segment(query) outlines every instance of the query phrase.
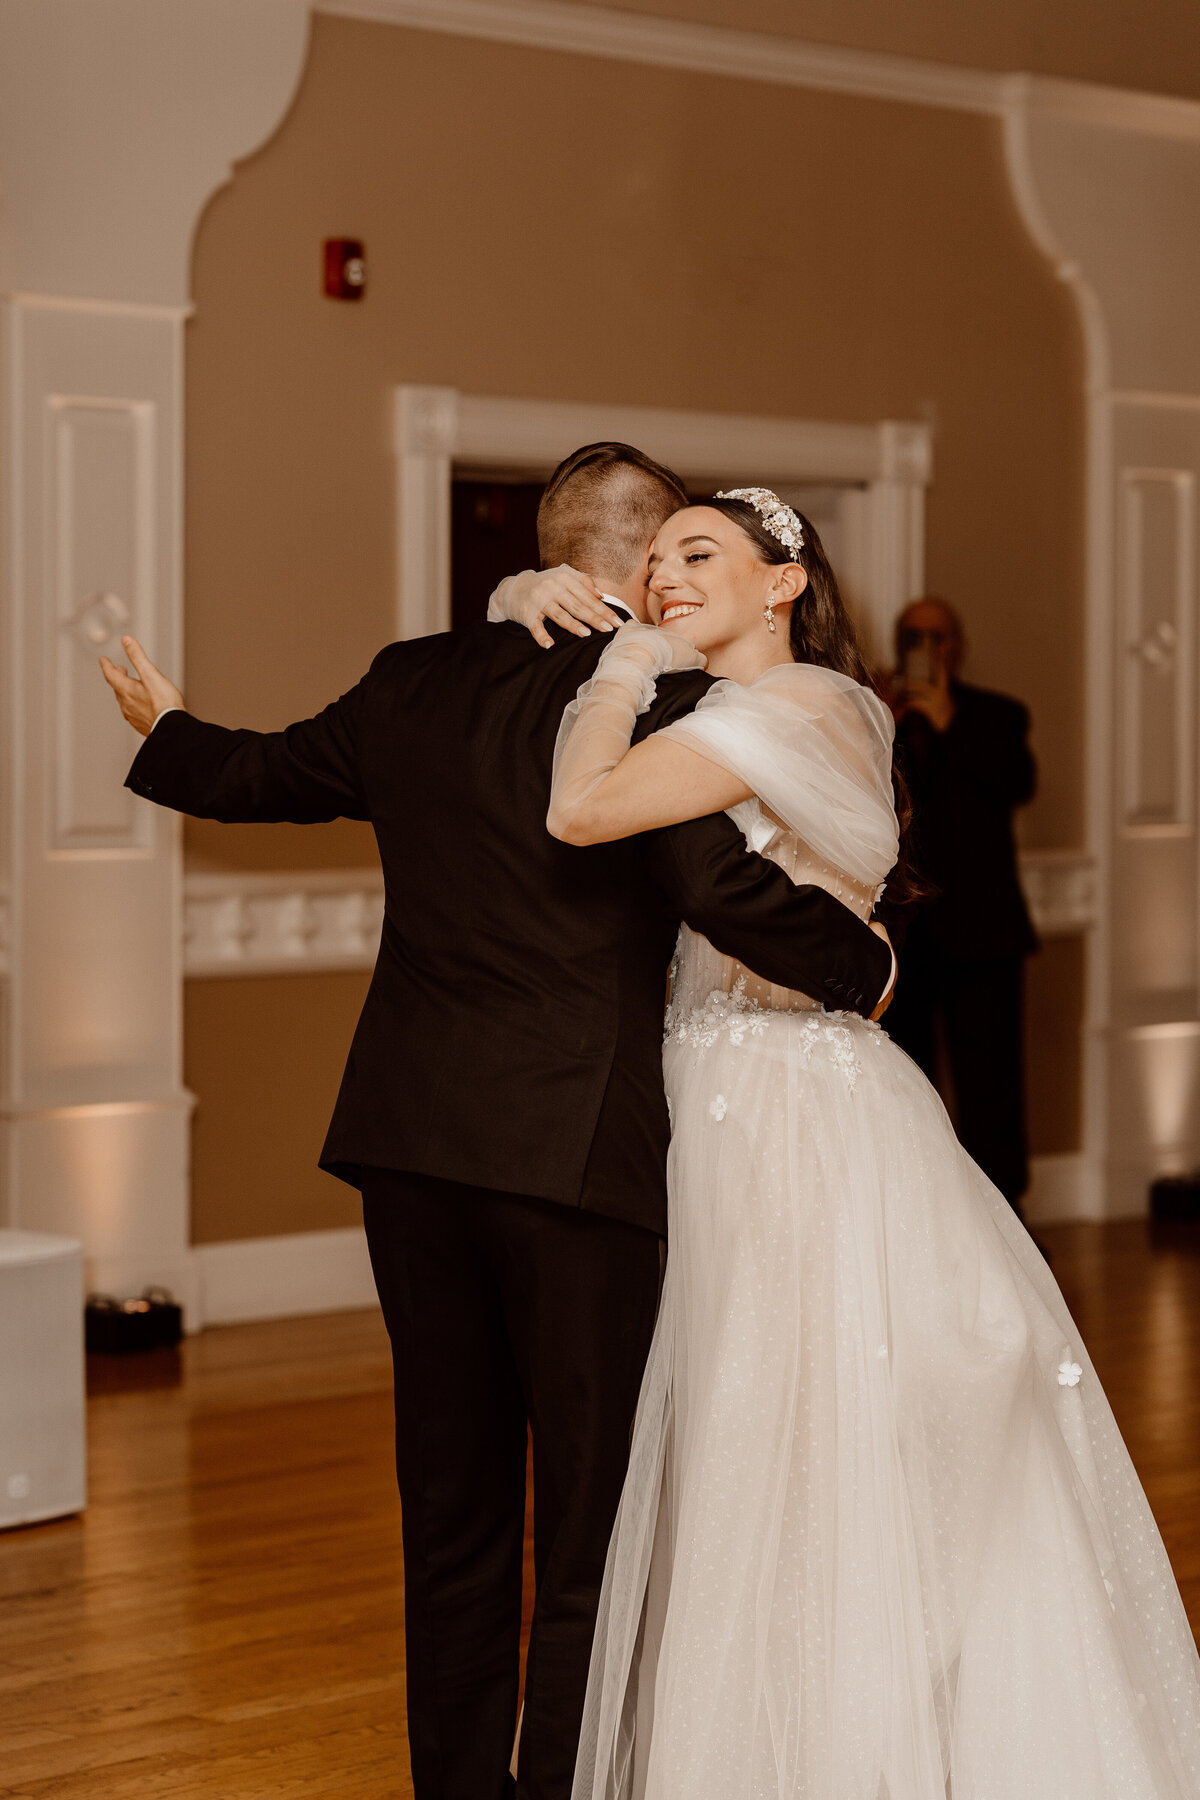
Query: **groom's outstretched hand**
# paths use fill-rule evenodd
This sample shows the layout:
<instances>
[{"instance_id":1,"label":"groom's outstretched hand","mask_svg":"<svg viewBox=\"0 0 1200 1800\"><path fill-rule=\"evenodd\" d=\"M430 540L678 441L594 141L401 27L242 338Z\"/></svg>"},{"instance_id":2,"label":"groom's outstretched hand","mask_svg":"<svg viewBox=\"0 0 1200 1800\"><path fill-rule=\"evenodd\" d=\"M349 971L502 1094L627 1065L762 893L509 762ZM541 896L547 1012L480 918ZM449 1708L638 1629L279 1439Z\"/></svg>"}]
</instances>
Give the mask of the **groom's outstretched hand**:
<instances>
[{"instance_id":1,"label":"groom's outstretched hand","mask_svg":"<svg viewBox=\"0 0 1200 1800\"><path fill-rule=\"evenodd\" d=\"M133 676L105 656L100 657L100 667L105 679L116 695L123 717L144 737L148 736L159 714L170 708L184 708L183 694L152 662L138 641L130 635L122 637L122 645L135 672Z\"/></svg>"}]
</instances>

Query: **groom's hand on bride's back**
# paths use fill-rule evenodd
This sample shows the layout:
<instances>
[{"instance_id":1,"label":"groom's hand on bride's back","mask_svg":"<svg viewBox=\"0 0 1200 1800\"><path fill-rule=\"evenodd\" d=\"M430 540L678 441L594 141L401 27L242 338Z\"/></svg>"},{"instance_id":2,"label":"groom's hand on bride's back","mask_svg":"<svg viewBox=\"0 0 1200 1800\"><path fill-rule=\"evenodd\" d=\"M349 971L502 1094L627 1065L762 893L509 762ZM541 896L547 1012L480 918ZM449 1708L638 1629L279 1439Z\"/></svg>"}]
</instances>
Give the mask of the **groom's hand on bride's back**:
<instances>
[{"instance_id":1,"label":"groom's hand on bride's back","mask_svg":"<svg viewBox=\"0 0 1200 1800\"><path fill-rule=\"evenodd\" d=\"M122 645L135 673L131 674L105 656L99 658L102 673L116 697L124 717L142 737L148 736L158 716L165 710L185 707L182 693L152 662L138 641L129 635L122 637Z\"/></svg>"}]
</instances>

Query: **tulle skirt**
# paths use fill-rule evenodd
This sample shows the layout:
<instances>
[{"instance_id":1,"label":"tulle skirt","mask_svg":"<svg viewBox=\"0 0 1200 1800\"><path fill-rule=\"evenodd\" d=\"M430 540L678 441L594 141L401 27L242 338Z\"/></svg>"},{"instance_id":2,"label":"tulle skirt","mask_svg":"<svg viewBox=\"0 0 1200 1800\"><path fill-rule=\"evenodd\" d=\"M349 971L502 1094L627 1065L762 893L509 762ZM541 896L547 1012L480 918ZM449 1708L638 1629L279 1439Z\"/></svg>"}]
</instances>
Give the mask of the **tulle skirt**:
<instances>
[{"instance_id":1,"label":"tulle skirt","mask_svg":"<svg viewBox=\"0 0 1200 1800\"><path fill-rule=\"evenodd\" d=\"M603 1589L573 1800L1196 1800L1200 1793L1200 1663L1160 1537L1087 1353L1045 1262L1000 1195L959 1147L935 1090L881 1030L851 1017L723 1011L708 1030L667 1042L666 1073L674 1120L668 1272Z\"/></svg>"}]
</instances>

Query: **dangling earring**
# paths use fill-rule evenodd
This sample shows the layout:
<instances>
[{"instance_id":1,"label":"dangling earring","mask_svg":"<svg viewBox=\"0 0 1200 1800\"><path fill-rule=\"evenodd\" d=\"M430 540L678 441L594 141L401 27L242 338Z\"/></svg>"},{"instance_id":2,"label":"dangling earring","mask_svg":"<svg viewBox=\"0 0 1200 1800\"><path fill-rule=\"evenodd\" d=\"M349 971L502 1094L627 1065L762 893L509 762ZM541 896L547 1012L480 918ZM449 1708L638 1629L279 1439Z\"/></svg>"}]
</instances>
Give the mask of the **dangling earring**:
<instances>
[{"instance_id":1,"label":"dangling earring","mask_svg":"<svg viewBox=\"0 0 1200 1800\"><path fill-rule=\"evenodd\" d=\"M764 615L768 629L771 633L775 633L777 628L775 621L774 608L773 601L768 600L764 608Z\"/></svg>"}]
</instances>

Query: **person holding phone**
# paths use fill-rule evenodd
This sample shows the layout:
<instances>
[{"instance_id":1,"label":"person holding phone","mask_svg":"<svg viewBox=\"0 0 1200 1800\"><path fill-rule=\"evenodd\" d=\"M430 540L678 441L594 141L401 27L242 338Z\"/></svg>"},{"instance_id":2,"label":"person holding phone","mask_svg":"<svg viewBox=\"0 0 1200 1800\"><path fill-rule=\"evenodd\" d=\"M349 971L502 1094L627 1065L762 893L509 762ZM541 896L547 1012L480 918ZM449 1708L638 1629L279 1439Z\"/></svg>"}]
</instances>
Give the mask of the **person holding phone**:
<instances>
[{"instance_id":1,"label":"person holding phone","mask_svg":"<svg viewBox=\"0 0 1200 1800\"><path fill-rule=\"evenodd\" d=\"M896 622L897 663L890 697L897 724L897 760L909 784L913 808L914 864L931 891L914 915L905 940L901 976L885 1028L934 1083L948 1073L960 1142L1019 1213L1029 1180L1022 1041L1024 961L1039 946L1018 877L1012 815L1035 794L1036 765L1028 743L1029 710L1015 699L967 684L958 677L966 646L960 617L946 600L931 595L910 603Z\"/></svg>"}]
</instances>

